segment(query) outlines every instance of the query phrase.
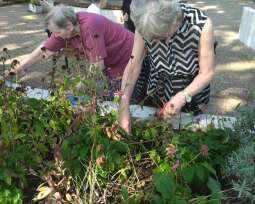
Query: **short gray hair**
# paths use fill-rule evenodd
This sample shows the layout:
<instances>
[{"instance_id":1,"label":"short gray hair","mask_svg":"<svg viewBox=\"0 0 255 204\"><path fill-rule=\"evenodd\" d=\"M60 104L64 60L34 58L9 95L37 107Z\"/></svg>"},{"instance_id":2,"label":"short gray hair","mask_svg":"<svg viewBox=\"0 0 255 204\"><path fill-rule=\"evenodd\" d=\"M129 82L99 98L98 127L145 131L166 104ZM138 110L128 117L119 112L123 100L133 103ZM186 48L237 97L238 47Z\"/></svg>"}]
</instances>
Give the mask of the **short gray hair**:
<instances>
[{"instance_id":1,"label":"short gray hair","mask_svg":"<svg viewBox=\"0 0 255 204\"><path fill-rule=\"evenodd\" d=\"M179 1L175 0L133 0L130 7L131 9L131 18L135 25L138 32L146 39L150 40L154 38L159 37L163 35L168 32L171 26L182 19L183 14L180 5Z\"/></svg>"},{"instance_id":2,"label":"short gray hair","mask_svg":"<svg viewBox=\"0 0 255 204\"><path fill-rule=\"evenodd\" d=\"M47 28L51 22L55 25L60 28L66 28L67 26L68 21L69 21L74 25L78 24L77 23L77 17L75 12L73 8L60 4L62 5L58 5L52 8L45 18L45 24Z\"/></svg>"}]
</instances>

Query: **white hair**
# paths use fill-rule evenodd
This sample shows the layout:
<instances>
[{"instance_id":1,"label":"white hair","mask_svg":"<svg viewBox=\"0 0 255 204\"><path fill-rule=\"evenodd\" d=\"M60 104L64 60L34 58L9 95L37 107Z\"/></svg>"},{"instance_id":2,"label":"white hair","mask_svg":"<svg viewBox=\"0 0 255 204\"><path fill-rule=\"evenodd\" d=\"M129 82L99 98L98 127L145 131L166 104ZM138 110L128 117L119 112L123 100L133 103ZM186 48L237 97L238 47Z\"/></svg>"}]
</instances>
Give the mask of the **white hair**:
<instances>
[{"instance_id":1,"label":"white hair","mask_svg":"<svg viewBox=\"0 0 255 204\"><path fill-rule=\"evenodd\" d=\"M47 27L50 23L52 23L58 27L59 28L66 28L68 21L75 25L77 24L77 17L75 12L73 8L60 4L62 5L58 5L54 7L52 7L52 8L45 18L45 23Z\"/></svg>"},{"instance_id":2,"label":"white hair","mask_svg":"<svg viewBox=\"0 0 255 204\"><path fill-rule=\"evenodd\" d=\"M131 18L135 25L138 32L146 39L151 39L162 36L168 32L171 26L181 20L183 14L178 0L133 0L131 4Z\"/></svg>"}]
</instances>

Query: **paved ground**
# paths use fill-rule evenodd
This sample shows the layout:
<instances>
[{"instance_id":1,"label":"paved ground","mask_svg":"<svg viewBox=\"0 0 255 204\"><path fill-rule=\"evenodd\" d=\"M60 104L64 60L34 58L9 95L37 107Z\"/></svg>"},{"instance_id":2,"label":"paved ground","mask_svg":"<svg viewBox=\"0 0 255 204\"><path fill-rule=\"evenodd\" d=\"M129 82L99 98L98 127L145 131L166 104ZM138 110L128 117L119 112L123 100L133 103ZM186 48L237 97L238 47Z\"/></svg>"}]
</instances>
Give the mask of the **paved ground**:
<instances>
[{"instance_id":1,"label":"paved ground","mask_svg":"<svg viewBox=\"0 0 255 204\"><path fill-rule=\"evenodd\" d=\"M19 60L25 57L26 54L29 53L42 42L46 38L46 34L43 28L43 15L35 15L27 11L27 4L21 4L19 5L14 5L10 6L0 7L0 50L2 51L3 48L6 47L8 48L10 56L14 59L15 58ZM32 69L43 73L44 71L49 69L49 63L43 62L33 67ZM37 79L36 79L29 82L36 86L40 85L40 83L37 83ZM10 61L7 62L10 63Z\"/></svg>"},{"instance_id":2,"label":"paved ground","mask_svg":"<svg viewBox=\"0 0 255 204\"><path fill-rule=\"evenodd\" d=\"M239 41L238 36L240 21L242 13L242 6L250 6L255 7L254 3L248 1L232 0L202 0L198 1L190 0L195 6L202 9L210 16L214 23L215 31L215 39L219 42L219 46L217 48L217 56L216 77L213 84L212 94L214 96L211 101L212 102L210 107L213 112L230 112L241 102L245 102L239 97L222 97L221 92L229 88L229 87L246 88L251 92L255 90L255 50L249 49Z\"/></svg>"},{"instance_id":3,"label":"paved ground","mask_svg":"<svg viewBox=\"0 0 255 204\"><path fill-rule=\"evenodd\" d=\"M202 9L207 12L214 22L215 28L215 37L219 44L217 51L217 63L216 70L217 74L212 86L212 99L210 105L210 111L216 113L218 112L231 113L238 104L244 102L243 97L223 97L221 92L231 87L247 88L251 91L255 91L255 50L252 50L244 46L238 39L238 32L243 6L247 5L254 6L252 2L237 0L201 0L197 1L191 0L189 2ZM43 15L35 15L27 11L27 4L22 4L20 5L16 5L0 7L0 50L5 47L8 47L13 58L22 59L25 55L27 53L31 52L41 42L46 39L46 35L43 30ZM38 78L32 78L36 75L45 73L49 68L49 62L43 62L33 67L33 70L36 71L28 81L35 86L42 86Z\"/></svg>"}]
</instances>

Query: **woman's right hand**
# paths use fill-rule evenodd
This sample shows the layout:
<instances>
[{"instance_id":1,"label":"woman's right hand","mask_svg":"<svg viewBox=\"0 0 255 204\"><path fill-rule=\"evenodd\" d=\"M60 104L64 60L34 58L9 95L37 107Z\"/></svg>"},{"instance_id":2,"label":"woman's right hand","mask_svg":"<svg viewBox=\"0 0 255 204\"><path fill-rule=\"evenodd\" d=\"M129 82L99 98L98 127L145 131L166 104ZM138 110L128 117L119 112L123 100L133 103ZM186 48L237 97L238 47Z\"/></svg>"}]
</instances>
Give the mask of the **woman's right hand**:
<instances>
[{"instance_id":1,"label":"woman's right hand","mask_svg":"<svg viewBox=\"0 0 255 204\"><path fill-rule=\"evenodd\" d=\"M20 76L20 77L25 75L26 73L26 69L18 64L14 66L12 66L14 67L9 70L6 70L5 72L5 76L6 78L10 77L14 75L16 75Z\"/></svg>"},{"instance_id":2,"label":"woman's right hand","mask_svg":"<svg viewBox=\"0 0 255 204\"><path fill-rule=\"evenodd\" d=\"M130 114L129 105L122 104L120 105L119 114L119 118L118 123L121 128L123 128L129 135L131 132L131 119Z\"/></svg>"},{"instance_id":3,"label":"woman's right hand","mask_svg":"<svg viewBox=\"0 0 255 204\"><path fill-rule=\"evenodd\" d=\"M123 90L123 94L121 98L121 101L119 109L119 126L123 128L126 132L130 134L131 132L131 126L130 105L130 100L132 96L134 89L142 68L143 61L146 55L147 50L145 47L144 41L141 35L137 32L135 34L133 49L129 62L126 67L123 74L122 81L121 90Z\"/></svg>"},{"instance_id":4,"label":"woman's right hand","mask_svg":"<svg viewBox=\"0 0 255 204\"><path fill-rule=\"evenodd\" d=\"M126 12L123 16L123 20L126 21L130 20L129 19L129 16Z\"/></svg>"}]
</instances>

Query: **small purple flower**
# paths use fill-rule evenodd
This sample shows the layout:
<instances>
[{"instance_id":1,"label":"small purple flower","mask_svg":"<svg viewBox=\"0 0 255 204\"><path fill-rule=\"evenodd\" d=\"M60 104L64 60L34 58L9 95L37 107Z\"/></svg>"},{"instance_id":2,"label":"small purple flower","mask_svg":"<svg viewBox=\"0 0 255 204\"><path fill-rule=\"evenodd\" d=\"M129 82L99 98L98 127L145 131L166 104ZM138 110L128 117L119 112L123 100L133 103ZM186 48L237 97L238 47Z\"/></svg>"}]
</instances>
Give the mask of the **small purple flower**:
<instances>
[{"instance_id":1,"label":"small purple flower","mask_svg":"<svg viewBox=\"0 0 255 204\"><path fill-rule=\"evenodd\" d=\"M203 156L207 157L209 154L209 147L206 145L201 145L200 152Z\"/></svg>"},{"instance_id":2,"label":"small purple flower","mask_svg":"<svg viewBox=\"0 0 255 204\"><path fill-rule=\"evenodd\" d=\"M178 159L176 162L172 167L172 171L175 172L176 172L176 171L180 166L180 161Z\"/></svg>"}]
</instances>

